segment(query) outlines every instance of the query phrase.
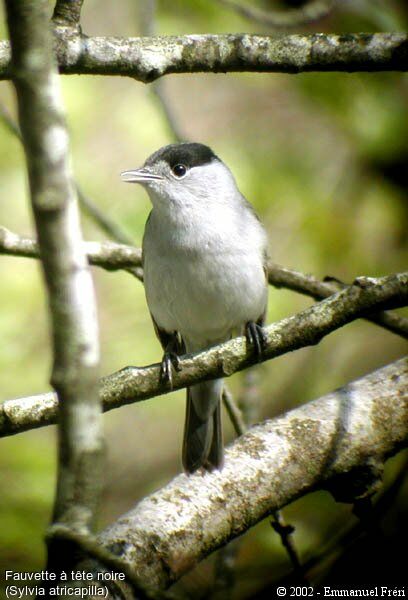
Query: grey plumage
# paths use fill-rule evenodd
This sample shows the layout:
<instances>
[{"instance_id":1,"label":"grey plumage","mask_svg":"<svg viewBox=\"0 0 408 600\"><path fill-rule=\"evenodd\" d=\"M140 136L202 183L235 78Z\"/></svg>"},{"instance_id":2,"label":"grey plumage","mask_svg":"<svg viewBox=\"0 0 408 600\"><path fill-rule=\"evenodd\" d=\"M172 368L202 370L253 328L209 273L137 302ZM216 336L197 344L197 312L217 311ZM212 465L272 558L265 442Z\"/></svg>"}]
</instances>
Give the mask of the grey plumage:
<instances>
[{"instance_id":1,"label":"grey plumage","mask_svg":"<svg viewBox=\"0 0 408 600\"><path fill-rule=\"evenodd\" d=\"M168 373L169 359L175 362L174 351L177 346L177 334L188 352L195 352L229 339L233 334L242 332L248 325L249 341L257 341L256 348L260 351L262 339L262 327L267 301L267 288L265 272L266 238L263 228L250 205L241 194L230 171L211 149L202 144L183 143L170 145L160 149L148 158L141 169L127 171L121 175L125 181L140 183L145 186L154 207L146 224L143 245L144 277L147 302L159 337L165 350L164 364ZM183 465L187 472L193 472L202 466L208 470L221 467L223 461L220 400L222 389L222 380L202 382L188 389L183 454Z\"/></svg>"}]
</instances>

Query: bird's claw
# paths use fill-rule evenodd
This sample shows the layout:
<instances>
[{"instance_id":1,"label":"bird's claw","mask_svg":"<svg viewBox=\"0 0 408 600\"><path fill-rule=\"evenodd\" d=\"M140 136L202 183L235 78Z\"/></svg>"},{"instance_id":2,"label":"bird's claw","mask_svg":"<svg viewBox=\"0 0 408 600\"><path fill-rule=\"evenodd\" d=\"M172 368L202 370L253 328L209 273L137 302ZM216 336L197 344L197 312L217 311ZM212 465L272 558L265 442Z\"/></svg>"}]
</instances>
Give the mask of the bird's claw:
<instances>
[{"instance_id":1,"label":"bird's claw","mask_svg":"<svg viewBox=\"0 0 408 600\"><path fill-rule=\"evenodd\" d=\"M179 358L177 354L173 351L165 351L161 362L160 375L160 380L171 388L173 387L173 367L176 372L178 372L181 370Z\"/></svg>"},{"instance_id":2,"label":"bird's claw","mask_svg":"<svg viewBox=\"0 0 408 600\"><path fill-rule=\"evenodd\" d=\"M264 352L267 345L267 337L265 332L263 328L260 324L251 321L246 324L245 328L245 332L246 338L248 343L254 347L254 352L259 362L263 358Z\"/></svg>"}]
</instances>

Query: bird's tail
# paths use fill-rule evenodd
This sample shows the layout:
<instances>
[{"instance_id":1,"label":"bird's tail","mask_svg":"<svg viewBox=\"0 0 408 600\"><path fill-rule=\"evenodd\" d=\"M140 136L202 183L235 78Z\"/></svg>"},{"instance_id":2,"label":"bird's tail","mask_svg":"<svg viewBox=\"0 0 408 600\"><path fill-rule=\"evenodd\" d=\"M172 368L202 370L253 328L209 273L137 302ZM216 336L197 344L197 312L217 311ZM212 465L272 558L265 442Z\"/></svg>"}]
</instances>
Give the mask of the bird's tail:
<instances>
[{"instance_id":1,"label":"bird's tail","mask_svg":"<svg viewBox=\"0 0 408 600\"><path fill-rule=\"evenodd\" d=\"M187 391L187 400L183 447L183 465L186 472L191 473L202 467L210 471L216 468L221 468L223 463L223 447L221 413L221 396L223 381L219 379L200 383L191 387Z\"/></svg>"}]
</instances>

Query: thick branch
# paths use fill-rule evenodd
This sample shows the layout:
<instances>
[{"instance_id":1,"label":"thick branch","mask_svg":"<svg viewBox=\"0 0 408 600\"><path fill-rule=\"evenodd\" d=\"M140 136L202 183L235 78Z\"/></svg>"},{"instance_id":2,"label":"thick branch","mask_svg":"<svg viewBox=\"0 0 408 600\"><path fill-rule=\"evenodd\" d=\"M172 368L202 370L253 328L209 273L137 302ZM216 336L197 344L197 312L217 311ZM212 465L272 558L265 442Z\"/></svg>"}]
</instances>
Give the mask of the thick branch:
<instances>
[{"instance_id":1,"label":"thick branch","mask_svg":"<svg viewBox=\"0 0 408 600\"><path fill-rule=\"evenodd\" d=\"M131 246L106 242L101 243L95 242L85 242L84 247L90 264L109 270L126 269L142 280L143 276L141 256L141 250ZM317 299L327 298L339 290L339 286L335 282L321 281L311 275L307 275L269 262L268 267L268 279L270 284L276 287L283 287ZM38 258L38 246L34 240L18 236L0 225L0 253L23 257ZM369 320L403 337L408 339L408 320L390 312L382 312L369 316Z\"/></svg>"},{"instance_id":2,"label":"thick branch","mask_svg":"<svg viewBox=\"0 0 408 600\"><path fill-rule=\"evenodd\" d=\"M59 399L59 458L57 491L53 518L79 531L88 531L92 527L96 505L99 500L102 450L101 409L97 392L99 355L98 332L93 284L83 249L75 192L73 185L68 152L68 136L60 99L59 83L53 52L53 44L48 15L48 2L44 0L28 0L23 2L5 1L13 55L12 72L18 100L20 128L27 161L32 205L38 237L38 244L48 293L54 357L52 383ZM55 559L54 553L50 552L51 561Z\"/></svg>"},{"instance_id":3,"label":"thick branch","mask_svg":"<svg viewBox=\"0 0 408 600\"><path fill-rule=\"evenodd\" d=\"M157 589L163 589L183 575L207 555L245 531L272 512L316 488L331 487L340 478L344 491L350 483L350 495L357 493L353 486L358 476L371 481L381 469L384 459L408 444L408 359L402 359L329 394L292 411L281 417L254 427L227 449L224 470L208 474L180 475L161 490L148 497L101 534L100 541L124 560L136 571L141 579Z\"/></svg>"},{"instance_id":4,"label":"thick branch","mask_svg":"<svg viewBox=\"0 0 408 600\"><path fill-rule=\"evenodd\" d=\"M265 328L267 342L263 360L268 360L300 348L316 344L325 336L349 322L380 309L401 307L408 304L408 273L404 273L371 280L362 279L358 285L353 285L289 318L284 319ZM229 376L257 362L252 350L248 348L244 337L239 337L199 353L184 356L180 361L181 371L173 373L173 389L180 389L201 381ZM160 365L156 364L142 368L128 367L102 379L100 393L105 411L130 403L143 400L168 392L169 388L160 381ZM53 423L57 414L57 401L51 392L27 398L5 401L0 407L0 437Z\"/></svg>"},{"instance_id":5,"label":"thick branch","mask_svg":"<svg viewBox=\"0 0 408 600\"><path fill-rule=\"evenodd\" d=\"M206 72L274 72L295 73L315 71L344 71L348 72L371 71L406 71L408 67L408 36L404 33L344 34L324 34L273 36L264 36L248 34L200 35L137 38L93 37L66 35L60 34L56 40L60 72L67 74L118 75L131 77L146 83L151 82L166 74ZM9 47L7 42L0 42L0 79L10 79Z\"/></svg>"}]
</instances>

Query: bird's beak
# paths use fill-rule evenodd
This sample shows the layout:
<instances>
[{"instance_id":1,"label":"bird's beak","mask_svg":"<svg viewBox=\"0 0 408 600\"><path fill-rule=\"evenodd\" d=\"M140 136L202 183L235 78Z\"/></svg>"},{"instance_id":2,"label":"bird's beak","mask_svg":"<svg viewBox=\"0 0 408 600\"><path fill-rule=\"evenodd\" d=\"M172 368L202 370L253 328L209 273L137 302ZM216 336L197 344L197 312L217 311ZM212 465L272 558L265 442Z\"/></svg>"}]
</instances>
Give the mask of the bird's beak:
<instances>
[{"instance_id":1,"label":"bird's beak","mask_svg":"<svg viewBox=\"0 0 408 600\"><path fill-rule=\"evenodd\" d=\"M154 173L146 167L139 168L141 169L131 170L125 171L121 173L121 177L122 181L132 183L141 183L158 180L163 180L163 177Z\"/></svg>"}]
</instances>

